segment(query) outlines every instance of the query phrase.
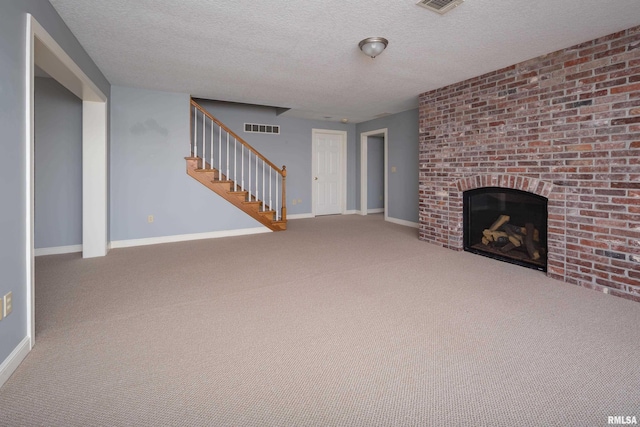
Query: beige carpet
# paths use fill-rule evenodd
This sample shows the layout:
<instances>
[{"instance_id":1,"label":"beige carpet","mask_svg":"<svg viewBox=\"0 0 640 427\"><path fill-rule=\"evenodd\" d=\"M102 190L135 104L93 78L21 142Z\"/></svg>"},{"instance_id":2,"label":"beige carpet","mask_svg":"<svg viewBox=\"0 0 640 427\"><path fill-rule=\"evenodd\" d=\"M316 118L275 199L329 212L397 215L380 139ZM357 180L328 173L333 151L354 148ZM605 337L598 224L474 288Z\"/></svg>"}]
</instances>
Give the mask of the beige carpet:
<instances>
[{"instance_id":1,"label":"beige carpet","mask_svg":"<svg viewBox=\"0 0 640 427\"><path fill-rule=\"evenodd\" d=\"M464 252L458 253L417 240L417 230L383 222L380 215L362 217L353 215L291 221L287 232L112 250L106 258L82 260L78 254L41 257L36 260L37 345L0 392L0 426L28 426L605 426L610 415L640 416L640 304L548 279L542 273Z\"/></svg>"}]
</instances>

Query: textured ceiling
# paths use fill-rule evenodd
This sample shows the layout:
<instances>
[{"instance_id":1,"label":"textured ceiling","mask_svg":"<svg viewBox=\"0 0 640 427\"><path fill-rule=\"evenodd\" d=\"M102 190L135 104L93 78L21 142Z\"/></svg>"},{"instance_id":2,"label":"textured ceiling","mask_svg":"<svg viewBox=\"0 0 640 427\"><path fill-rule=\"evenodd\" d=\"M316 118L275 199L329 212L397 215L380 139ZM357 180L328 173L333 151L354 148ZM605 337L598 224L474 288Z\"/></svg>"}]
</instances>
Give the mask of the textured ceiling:
<instances>
[{"instance_id":1,"label":"textured ceiling","mask_svg":"<svg viewBox=\"0 0 640 427\"><path fill-rule=\"evenodd\" d=\"M191 94L195 97L289 108L288 116L337 120L346 118L351 122L360 122L387 113L394 113L417 107L417 94L640 24L640 0L469 0L442 16L415 5L418 0L334 0L312 1L280 0L257 1L239 0L49 0L112 84ZM389 39L389 47L375 60L359 52L358 41L372 35Z\"/></svg>"}]
</instances>

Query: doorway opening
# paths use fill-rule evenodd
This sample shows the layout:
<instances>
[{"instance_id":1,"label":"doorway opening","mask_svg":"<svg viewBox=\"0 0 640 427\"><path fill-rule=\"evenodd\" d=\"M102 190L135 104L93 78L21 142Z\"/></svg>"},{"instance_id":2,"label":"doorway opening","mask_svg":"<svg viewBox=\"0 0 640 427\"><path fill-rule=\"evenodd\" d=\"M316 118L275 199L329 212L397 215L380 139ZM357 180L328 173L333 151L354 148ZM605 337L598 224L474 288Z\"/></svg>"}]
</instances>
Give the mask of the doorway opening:
<instances>
[{"instance_id":1,"label":"doorway opening","mask_svg":"<svg viewBox=\"0 0 640 427\"><path fill-rule=\"evenodd\" d=\"M385 128L376 130L360 133L360 214L365 215L372 213L380 213L383 209L385 221L388 220L388 129ZM380 147L382 150L382 156L378 156ZM380 166L380 157L384 157ZM381 201L383 207L379 207Z\"/></svg>"},{"instance_id":2,"label":"doorway opening","mask_svg":"<svg viewBox=\"0 0 640 427\"><path fill-rule=\"evenodd\" d=\"M35 127L34 87L36 66L76 96L82 100L82 245L83 257L105 256L108 250L107 239L107 97L39 23L32 15L27 14L26 30L25 97L25 151L26 215L27 223L25 239L26 254L27 319L30 348L35 344L35 240L34 236L35 220Z\"/></svg>"}]
</instances>

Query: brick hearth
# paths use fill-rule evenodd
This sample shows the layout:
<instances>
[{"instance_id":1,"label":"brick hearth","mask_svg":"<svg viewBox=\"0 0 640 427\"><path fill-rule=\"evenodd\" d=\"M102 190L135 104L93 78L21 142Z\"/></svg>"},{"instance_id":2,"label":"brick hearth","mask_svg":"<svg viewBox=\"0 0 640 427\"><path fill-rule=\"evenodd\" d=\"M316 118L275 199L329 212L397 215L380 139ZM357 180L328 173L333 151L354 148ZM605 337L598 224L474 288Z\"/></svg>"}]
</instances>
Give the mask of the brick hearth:
<instances>
[{"instance_id":1,"label":"brick hearth","mask_svg":"<svg viewBox=\"0 0 640 427\"><path fill-rule=\"evenodd\" d=\"M463 249L463 191L490 186L511 188L531 192L548 198L548 275L557 279L640 302L640 26L629 29L420 95L420 239L456 250Z\"/></svg>"}]
</instances>

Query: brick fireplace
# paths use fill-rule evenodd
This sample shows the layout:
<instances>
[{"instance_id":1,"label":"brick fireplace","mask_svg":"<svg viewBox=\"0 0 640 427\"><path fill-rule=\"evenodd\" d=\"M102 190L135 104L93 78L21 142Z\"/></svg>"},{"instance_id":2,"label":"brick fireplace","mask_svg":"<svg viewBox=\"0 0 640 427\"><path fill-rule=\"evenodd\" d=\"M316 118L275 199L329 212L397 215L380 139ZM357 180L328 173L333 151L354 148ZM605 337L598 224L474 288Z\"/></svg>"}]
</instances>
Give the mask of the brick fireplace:
<instances>
[{"instance_id":1,"label":"brick fireplace","mask_svg":"<svg viewBox=\"0 0 640 427\"><path fill-rule=\"evenodd\" d=\"M420 95L420 173L420 239L455 250L463 249L463 192L485 187L498 187L530 192L548 199L547 275L556 279L640 302L640 26L629 29L524 62Z\"/></svg>"}]
</instances>

